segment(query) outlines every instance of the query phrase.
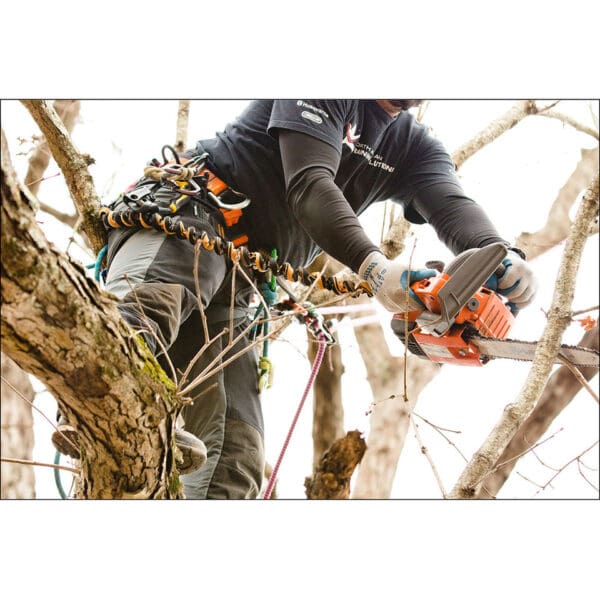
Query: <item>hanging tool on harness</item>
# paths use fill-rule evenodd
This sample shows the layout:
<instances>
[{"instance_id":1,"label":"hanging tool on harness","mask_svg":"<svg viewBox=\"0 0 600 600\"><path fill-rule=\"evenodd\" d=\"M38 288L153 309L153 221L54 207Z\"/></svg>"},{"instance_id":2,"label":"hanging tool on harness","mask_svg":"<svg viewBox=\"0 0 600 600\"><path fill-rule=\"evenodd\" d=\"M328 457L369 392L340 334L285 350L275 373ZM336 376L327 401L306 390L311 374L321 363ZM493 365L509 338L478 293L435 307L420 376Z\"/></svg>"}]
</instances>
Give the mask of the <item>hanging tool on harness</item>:
<instances>
[{"instance_id":1,"label":"hanging tool on harness","mask_svg":"<svg viewBox=\"0 0 600 600\"><path fill-rule=\"evenodd\" d=\"M441 271L439 275L416 282L410 288L410 293L415 295L423 305L423 310L395 314L391 322L392 330L402 340L414 355L439 363L480 366L495 358L532 361L534 357L537 342L531 342L506 339L514 323L513 306L496 293L494 283L504 270L502 263L508 250L502 243L495 243L480 249L471 249L459 254L447 267L430 263L426 265ZM559 364L562 356L577 366L599 366L599 355L597 351L585 348L562 345L556 360Z\"/></svg>"}]
</instances>

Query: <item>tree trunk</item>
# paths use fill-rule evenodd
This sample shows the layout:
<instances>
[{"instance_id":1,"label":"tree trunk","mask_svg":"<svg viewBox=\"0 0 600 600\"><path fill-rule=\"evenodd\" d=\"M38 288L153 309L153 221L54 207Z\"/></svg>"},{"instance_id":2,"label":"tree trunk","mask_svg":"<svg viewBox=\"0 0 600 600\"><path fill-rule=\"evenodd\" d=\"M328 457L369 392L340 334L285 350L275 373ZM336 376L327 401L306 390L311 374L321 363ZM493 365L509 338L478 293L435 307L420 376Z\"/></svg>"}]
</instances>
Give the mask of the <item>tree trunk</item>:
<instances>
[{"instance_id":1,"label":"tree trunk","mask_svg":"<svg viewBox=\"0 0 600 600\"><path fill-rule=\"evenodd\" d=\"M359 470L354 491L354 498L389 498L399 458L405 442L411 414L420 393L439 371L440 365L407 355L406 374L407 400L404 399L404 358L391 356L382 328L378 323L357 328L355 332L367 371L368 380L373 393L373 406L366 454Z\"/></svg>"},{"instance_id":2,"label":"tree trunk","mask_svg":"<svg viewBox=\"0 0 600 600\"><path fill-rule=\"evenodd\" d=\"M36 222L32 207L24 190L20 188L10 161L6 140L2 134L1 229L2 302L1 331L3 350L22 368L42 381L56 398L61 412L79 432L81 451L81 495L86 498L177 497L180 493L174 457L175 448L172 439L178 404L174 394L174 385L164 373L147 347L135 337L120 315L112 298L100 291L94 281L86 277L83 269L48 243Z\"/></svg>"},{"instance_id":3,"label":"tree trunk","mask_svg":"<svg viewBox=\"0 0 600 600\"><path fill-rule=\"evenodd\" d=\"M550 426L552 422L572 400L578 392L582 389L582 385L565 365L556 370L550 378L535 408L516 433L498 459L491 474L484 479L476 498L483 499L494 498L506 481L517 463L517 458L523 454L540 439ZM599 350L599 328L597 326L584 334L578 345ZM598 368L592 367L580 368L581 373L588 381L598 374Z\"/></svg>"},{"instance_id":4,"label":"tree trunk","mask_svg":"<svg viewBox=\"0 0 600 600\"><path fill-rule=\"evenodd\" d=\"M1 358L2 381L1 386L1 419L0 455L4 457L31 460L34 441L33 428L32 405L26 401L32 402L34 397L34 391L27 375L9 357L2 353ZM35 498L35 486L34 471L31 466L2 462L0 466L0 499L30 499Z\"/></svg>"}]
</instances>

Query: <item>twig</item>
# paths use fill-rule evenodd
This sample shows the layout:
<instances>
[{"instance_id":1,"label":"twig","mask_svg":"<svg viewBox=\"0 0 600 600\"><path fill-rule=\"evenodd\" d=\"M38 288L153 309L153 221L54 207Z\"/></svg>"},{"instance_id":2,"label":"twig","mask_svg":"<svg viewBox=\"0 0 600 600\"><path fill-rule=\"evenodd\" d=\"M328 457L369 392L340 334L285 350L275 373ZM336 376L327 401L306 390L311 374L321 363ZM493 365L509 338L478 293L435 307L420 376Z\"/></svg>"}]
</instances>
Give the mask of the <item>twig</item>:
<instances>
[{"instance_id":1,"label":"twig","mask_svg":"<svg viewBox=\"0 0 600 600\"><path fill-rule=\"evenodd\" d=\"M569 461L559 469L557 471L541 488L541 489L536 492L536 495L545 490L547 486L551 486L551 483L571 464L576 461L579 461L580 458L598 444L598 439L593 444L583 451L580 454Z\"/></svg>"},{"instance_id":2,"label":"twig","mask_svg":"<svg viewBox=\"0 0 600 600\"><path fill-rule=\"evenodd\" d=\"M420 447L421 453L424 454L430 464L431 467L443 497L445 500L447 497L441 478L430 455L428 450L424 444L422 440L418 431L418 427L411 415L410 419L415 435Z\"/></svg>"},{"instance_id":3,"label":"twig","mask_svg":"<svg viewBox=\"0 0 600 600\"><path fill-rule=\"evenodd\" d=\"M565 357L559 354L559 359L569 370L577 380L590 394L596 401L598 403L600 403L600 399L598 395L595 391L589 384L577 367L569 360Z\"/></svg>"},{"instance_id":4,"label":"twig","mask_svg":"<svg viewBox=\"0 0 600 600\"><path fill-rule=\"evenodd\" d=\"M69 438L61 431L58 428L40 409L19 390L9 381L3 376L1 376L1 380L7 385L22 399L31 405L52 427L56 431L65 439L72 448L79 450Z\"/></svg>"},{"instance_id":5,"label":"twig","mask_svg":"<svg viewBox=\"0 0 600 600\"><path fill-rule=\"evenodd\" d=\"M433 428L439 431L446 431L451 433L460 434L462 433L462 431L449 429L448 428L444 428L435 424L431 422L414 411L411 413L413 414L422 420Z\"/></svg>"},{"instance_id":6,"label":"twig","mask_svg":"<svg viewBox=\"0 0 600 600\"><path fill-rule=\"evenodd\" d=\"M404 338L405 342L403 366L403 396L404 402L408 402L407 385L407 372L408 350L409 341L408 318L410 295L410 287L411 279L410 274L414 252L416 247L417 239L415 237L409 259L408 268L409 273L408 280L405 292L405 297L404 330Z\"/></svg>"},{"instance_id":7,"label":"twig","mask_svg":"<svg viewBox=\"0 0 600 600\"><path fill-rule=\"evenodd\" d=\"M599 488L594 485L586 476L581 469L582 462L578 457L577 462L577 464L578 470L583 479L596 491L600 491Z\"/></svg>"},{"instance_id":8,"label":"twig","mask_svg":"<svg viewBox=\"0 0 600 600\"><path fill-rule=\"evenodd\" d=\"M557 119L581 132L589 135L598 140L600 137L598 130L578 122L571 117L557 111L548 110L544 112L533 113L542 116Z\"/></svg>"},{"instance_id":9,"label":"twig","mask_svg":"<svg viewBox=\"0 0 600 600\"><path fill-rule=\"evenodd\" d=\"M0 457L0 461L4 462L20 464L32 466L40 466L69 471L77 475L80 475L80 471L81 470L65 466L22 459L17 459L4 457Z\"/></svg>"},{"instance_id":10,"label":"twig","mask_svg":"<svg viewBox=\"0 0 600 600\"><path fill-rule=\"evenodd\" d=\"M572 317L575 316L586 313L598 310L600 309L600 305L596 305L596 306L587 309L581 310L573 311L570 313Z\"/></svg>"},{"instance_id":11,"label":"twig","mask_svg":"<svg viewBox=\"0 0 600 600\"><path fill-rule=\"evenodd\" d=\"M202 300L199 277L198 267L201 243L199 239L194 246L194 275L195 289L201 318L204 332L204 339L207 344L210 338L209 334L207 321Z\"/></svg>"}]
</instances>

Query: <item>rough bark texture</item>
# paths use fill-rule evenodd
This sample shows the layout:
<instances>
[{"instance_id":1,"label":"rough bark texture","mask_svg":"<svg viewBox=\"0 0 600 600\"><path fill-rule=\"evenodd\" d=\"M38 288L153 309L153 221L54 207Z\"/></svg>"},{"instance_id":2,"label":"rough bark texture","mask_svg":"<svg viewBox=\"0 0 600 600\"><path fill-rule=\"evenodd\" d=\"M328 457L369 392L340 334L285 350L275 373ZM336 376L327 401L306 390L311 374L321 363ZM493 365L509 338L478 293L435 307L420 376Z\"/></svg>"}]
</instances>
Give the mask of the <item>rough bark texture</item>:
<instances>
[{"instance_id":1,"label":"rough bark texture","mask_svg":"<svg viewBox=\"0 0 600 600\"><path fill-rule=\"evenodd\" d=\"M52 107L45 100L23 100L22 102L27 108L45 137L51 152L63 174L78 212L83 220L83 227L90 241L90 245L95 253L99 252L106 243L106 234L99 217L100 202L95 190L92 178L87 168L90 159L80 154L74 146L64 125Z\"/></svg>"},{"instance_id":2,"label":"rough bark texture","mask_svg":"<svg viewBox=\"0 0 600 600\"><path fill-rule=\"evenodd\" d=\"M45 139L42 139L39 143L32 154L30 159L27 173L24 180L25 185L28 187L32 194L36 195L42 180L44 174L50 162L51 154ZM54 109L64 125L67 132L71 133L73 129L80 111L80 100L56 100L53 105Z\"/></svg>"},{"instance_id":3,"label":"rough bark texture","mask_svg":"<svg viewBox=\"0 0 600 600\"><path fill-rule=\"evenodd\" d=\"M0 455L4 457L31 460L34 441L32 409L31 404L26 401L32 402L34 397L34 391L27 375L9 357L2 353L1 358L2 381L1 386L1 418ZM0 499L30 499L35 498L35 481L33 467L4 462L0 464Z\"/></svg>"},{"instance_id":4,"label":"rough bark texture","mask_svg":"<svg viewBox=\"0 0 600 600\"><path fill-rule=\"evenodd\" d=\"M440 365L408 355L406 372L407 386L407 400L404 399L404 358L391 356L382 328L379 324L370 324L356 329L355 333L367 371L368 380L373 393L373 406L366 454L358 473L353 495L354 498L389 498L391 491L399 458L405 442L410 420L410 416L421 390L439 373Z\"/></svg>"},{"instance_id":5,"label":"rough bark texture","mask_svg":"<svg viewBox=\"0 0 600 600\"><path fill-rule=\"evenodd\" d=\"M581 190L585 188L594 175L598 170L599 150L597 146L593 149L581 149L582 157L575 169L559 192L549 212L547 221L543 228L533 233L523 232L516 241L516 246L524 250L529 261L542 254L564 240L567 236L572 223L569 216L569 212Z\"/></svg>"},{"instance_id":6,"label":"rough bark texture","mask_svg":"<svg viewBox=\"0 0 600 600\"><path fill-rule=\"evenodd\" d=\"M487 476L514 435L532 411L547 381L560 345L562 336L571 319L570 309L574 293L575 281L583 248L588 236L589 229L598 214L598 175L596 175L584 196L567 240L559 271L546 327L538 344L531 369L526 381L515 402L507 405L499 422L465 468L450 495L451 498L474 498L478 492L480 484Z\"/></svg>"},{"instance_id":7,"label":"rough bark texture","mask_svg":"<svg viewBox=\"0 0 600 600\"><path fill-rule=\"evenodd\" d=\"M11 164L4 136L2 136L2 180L1 184L2 214L1 244L2 288L1 334L3 350L23 369L39 378L54 395L63 414L79 431L81 446L81 495L87 498L178 497L179 483L174 466L174 448L172 439L176 410L174 387L145 345L134 336L121 318L113 300L99 289L94 281L86 277L84 271L48 243L35 221L35 215L25 193L19 186Z\"/></svg>"},{"instance_id":8,"label":"rough bark texture","mask_svg":"<svg viewBox=\"0 0 600 600\"><path fill-rule=\"evenodd\" d=\"M188 129L190 102L189 100L180 100L178 106L178 112L176 130L176 137L175 148L178 152L182 152L186 149Z\"/></svg>"},{"instance_id":9,"label":"rough bark texture","mask_svg":"<svg viewBox=\"0 0 600 600\"><path fill-rule=\"evenodd\" d=\"M476 497L480 499L487 499L495 497L512 472L517 462L517 458L524 453L541 438L548 429L552 422L571 401L582 388L581 384L566 366L562 366L553 373L540 398L534 409L522 425L498 459L493 472L484 479ZM597 326L585 333L578 345L599 350L599 330ZM587 367L579 369L588 382L598 373L598 368Z\"/></svg>"},{"instance_id":10,"label":"rough bark texture","mask_svg":"<svg viewBox=\"0 0 600 600\"><path fill-rule=\"evenodd\" d=\"M336 441L324 455L320 461L312 477L305 478L305 487L307 499L315 500L330 499L348 499L350 495L350 480L355 469L361 460L366 450L366 444L359 431L355 430L347 433L345 437Z\"/></svg>"}]
</instances>

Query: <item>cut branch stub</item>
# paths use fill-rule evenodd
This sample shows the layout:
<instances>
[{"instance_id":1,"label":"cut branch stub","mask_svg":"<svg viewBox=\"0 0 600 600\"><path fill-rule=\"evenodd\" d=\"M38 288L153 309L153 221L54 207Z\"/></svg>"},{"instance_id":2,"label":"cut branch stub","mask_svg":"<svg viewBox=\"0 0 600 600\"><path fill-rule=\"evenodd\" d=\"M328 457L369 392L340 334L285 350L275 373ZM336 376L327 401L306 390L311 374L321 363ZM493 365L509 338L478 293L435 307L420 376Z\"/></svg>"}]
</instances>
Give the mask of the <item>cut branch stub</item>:
<instances>
[{"instance_id":1,"label":"cut branch stub","mask_svg":"<svg viewBox=\"0 0 600 600\"><path fill-rule=\"evenodd\" d=\"M350 480L356 467L360 462L366 450L366 443L359 431L355 430L347 433L345 437L335 441L330 448L323 456L313 476L305 479L305 487L307 499L348 499L350 495Z\"/></svg>"}]
</instances>

